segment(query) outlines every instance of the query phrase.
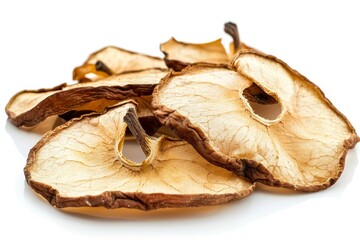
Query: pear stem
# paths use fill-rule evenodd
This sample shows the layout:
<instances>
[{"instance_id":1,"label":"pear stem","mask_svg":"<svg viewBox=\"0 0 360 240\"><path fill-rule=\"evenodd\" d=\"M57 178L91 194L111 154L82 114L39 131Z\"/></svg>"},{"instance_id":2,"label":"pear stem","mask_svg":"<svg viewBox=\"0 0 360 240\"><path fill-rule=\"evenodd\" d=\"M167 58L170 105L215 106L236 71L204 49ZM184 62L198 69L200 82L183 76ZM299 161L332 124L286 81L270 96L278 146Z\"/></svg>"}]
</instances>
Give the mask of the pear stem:
<instances>
[{"instance_id":1,"label":"pear stem","mask_svg":"<svg viewBox=\"0 0 360 240\"><path fill-rule=\"evenodd\" d=\"M236 24L232 22L228 22L224 24L224 31L228 34L233 38L233 40L235 51L236 51L240 50L241 46L241 43L239 34L238 29Z\"/></svg>"}]
</instances>

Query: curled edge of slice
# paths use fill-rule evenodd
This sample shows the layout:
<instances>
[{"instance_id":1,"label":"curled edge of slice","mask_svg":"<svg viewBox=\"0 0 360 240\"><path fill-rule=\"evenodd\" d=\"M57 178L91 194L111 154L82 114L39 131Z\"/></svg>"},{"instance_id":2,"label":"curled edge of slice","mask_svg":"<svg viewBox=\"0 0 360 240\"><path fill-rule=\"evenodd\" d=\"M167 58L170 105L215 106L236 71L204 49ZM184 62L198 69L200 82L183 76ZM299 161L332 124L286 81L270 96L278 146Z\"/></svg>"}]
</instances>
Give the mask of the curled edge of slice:
<instances>
[{"instance_id":1,"label":"curled edge of slice","mask_svg":"<svg viewBox=\"0 0 360 240\"><path fill-rule=\"evenodd\" d=\"M73 79L82 82L87 82L101 79L108 76L125 72L132 71L136 71L155 68L167 68L166 64L162 58L157 57L135 52L123 49L118 47L112 46L107 46L91 54L85 62L80 66L76 67L73 71Z\"/></svg>"},{"instance_id":2,"label":"curled edge of slice","mask_svg":"<svg viewBox=\"0 0 360 240\"><path fill-rule=\"evenodd\" d=\"M150 96L154 88L158 83L168 72L166 69L146 69L148 70L133 71L111 76L97 81L80 83L71 85L63 84L50 89L28 90L24 90L19 92L12 97L6 105L5 110L11 122L17 126L33 126L50 116L63 114L73 110L90 111L102 111L106 106L111 105L128 98L134 98L144 96Z\"/></svg>"}]
</instances>

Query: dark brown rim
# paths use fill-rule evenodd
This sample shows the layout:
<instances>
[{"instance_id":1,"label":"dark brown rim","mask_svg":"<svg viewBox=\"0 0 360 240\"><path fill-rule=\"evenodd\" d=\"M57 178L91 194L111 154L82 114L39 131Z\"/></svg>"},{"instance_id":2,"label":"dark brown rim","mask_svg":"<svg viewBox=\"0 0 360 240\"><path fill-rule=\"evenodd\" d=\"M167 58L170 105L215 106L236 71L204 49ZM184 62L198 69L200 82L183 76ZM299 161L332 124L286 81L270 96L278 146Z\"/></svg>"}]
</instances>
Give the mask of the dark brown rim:
<instances>
[{"instance_id":1,"label":"dark brown rim","mask_svg":"<svg viewBox=\"0 0 360 240\"><path fill-rule=\"evenodd\" d=\"M156 84L130 84L122 86L114 86L82 87L70 89L62 92L55 93L49 96L39 103L33 108L16 116L11 110L10 112L9 107L18 96L25 93L41 93L43 92L61 90L69 85L64 83L53 88L34 90L27 90L21 91L16 94L10 99L5 108L5 110L11 122L17 126L32 126L53 115L60 115L84 104L98 99L117 100L121 101L130 98L151 95ZM160 69L144 69L146 70L130 71L119 74L116 76L122 76L128 74L145 72L151 70L156 70L163 71L164 75L168 70ZM68 101L68 99L73 99L73 101ZM97 80L100 81L107 79ZM71 86L77 85L75 84Z\"/></svg>"}]
</instances>

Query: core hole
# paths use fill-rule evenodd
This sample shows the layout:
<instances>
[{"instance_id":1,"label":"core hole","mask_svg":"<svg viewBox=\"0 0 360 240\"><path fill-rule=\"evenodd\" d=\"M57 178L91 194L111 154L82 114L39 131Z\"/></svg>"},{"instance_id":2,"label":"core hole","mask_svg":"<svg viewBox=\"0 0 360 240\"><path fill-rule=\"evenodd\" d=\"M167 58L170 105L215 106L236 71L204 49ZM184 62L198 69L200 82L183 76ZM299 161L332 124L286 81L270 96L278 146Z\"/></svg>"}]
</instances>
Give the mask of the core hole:
<instances>
[{"instance_id":1,"label":"core hole","mask_svg":"<svg viewBox=\"0 0 360 240\"><path fill-rule=\"evenodd\" d=\"M138 143L134 137L131 133L126 134L126 135L122 149L122 155L130 161L132 161L136 163L140 163L144 161L146 158L146 156ZM129 132L131 131L126 131Z\"/></svg>"},{"instance_id":2,"label":"core hole","mask_svg":"<svg viewBox=\"0 0 360 240\"><path fill-rule=\"evenodd\" d=\"M250 105L254 113L259 116L265 119L270 120L275 120L280 114L282 110L280 105L279 103L275 104L267 104L265 105L249 101L249 105Z\"/></svg>"},{"instance_id":3,"label":"core hole","mask_svg":"<svg viewBox=\"0 0 360 240\"><path fill-rule=\"evenodd\" d=\"M259 86L254 83L249 87L245 89L244 88L243 94L244 98L246 98L249 104L252 109L253 113L265 119L270 120L275 120L281 114L282 110L281 104L277 101L277 99L272 96L271 96L264 91Z\"/></svg>"}]
</instances>

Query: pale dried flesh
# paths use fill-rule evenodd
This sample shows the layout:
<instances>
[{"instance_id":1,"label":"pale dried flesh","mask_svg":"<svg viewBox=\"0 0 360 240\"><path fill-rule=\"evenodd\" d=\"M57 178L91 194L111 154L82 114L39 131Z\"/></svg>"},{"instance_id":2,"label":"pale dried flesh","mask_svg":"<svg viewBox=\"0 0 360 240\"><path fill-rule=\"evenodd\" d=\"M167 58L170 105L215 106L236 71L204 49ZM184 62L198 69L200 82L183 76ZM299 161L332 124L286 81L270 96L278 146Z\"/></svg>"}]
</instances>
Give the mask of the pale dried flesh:
<instances>
[{"instance_id":1,"label":"pale dried flesh","mask_svg":"<svg viewBox=\"0 0 360 240\"><path fill-rule=\"evenodd\" d=\"M59 115L64 114L70 111L75 111L79 113L90 112L100 112L107 107L125 99L133 98L138 100L142 104L139 104L140 108L147 111L142 111L140 118L149 113L152 115L151 111L147 110L153 89L167 73L167 70L159 69L144 70L126 73L111 76L97 81L68 85L64 84L51 89L29 90L21 91L12 97L6 107L6 112L11 122L18 126L32 126L42 121L46 118L53 115Z\"/></svg>"},{"instance_id":2,"label":"pale dried flesh","mask_svg":"<svg viewBox=\"0 0 360 240\"><path fill-rule=\"evenodd\" d=\"M211 42L198 44L192 43L187 43L178 41L174 38L172 38L166 42L162 43L160 46L161 51L165 54L165 61L167 65L177 71L182 69L191 63L197 62L220 63L229 63L229 58L224 47L221 42L221 39L216 40Z\"/></svg>"},{"instance_id":3,"label":"pale dried flesh","mask_svg":"<svg viewBox=\"0 0 360 240\"><path fill-rule=\"evenodd\" d=\"M119 74L124 72L141 70L155 68L167 68L167 67L163 59L156 57L138 53L112 46L108 46L90 55L84 64L74 69L73 74L73 79L82 82L97 80L114 74ZM106 67L106 71L97 68L96 64L100 62Z\"/></svg>"},{"instance_id":4,"label":"pale dried flesh","mask_svg":"<svg viewBox=\"0 0 360 240\"><path fill-rule=\"evenodd\" d=\"M34 147L30 152L25 170L25 174L28 184L54 206L59 208L89 206L103 206L107 208L134 208L144 210L171 207L191 207L221 204L248 196L252 192L254 185L231 172L213 165L204 159L185 141L172 139L164 137L157 138L143 137L145 147L148 157L140 164L133 162L122 155L122 149L125 139L125 128L133 126L140 127L132 117L136 106L131 102L126 102L112 108L102 115L91 115L69 121L44 136ZM136 134L142 134L140 128Z\"/></svg>"},{"instance_id":5,"label":"pale dried flesh","mask_svg":"<svg viewBox=\"0 0 360 240\"><path fill-rule=\"evenodd\" d=\"M230 44L230 50L228 54L225 48L222 43L222 39L218 39L211 42L203 43L193 43L183 42L179 41L172 37L168 41L161 44L159 49L164 53L165 57L164 60L169 68L171 68L176 71L180 71L184 68L190 64L202 62L218 64L229 64L231 59L236 52L245 50L254 49L250 47L244 43L240 42L240 38L236 24L229 22L224 25L224 31L231 36L233 40Z\"/></svg>"},{"instance_id":6,"label":"pale dried flesh","mask_svg":"<svg viewBox=\"0 0 360 240\"><path fill-rule=\"evenodd\" d=\"M327 188L338 179L344 168L345 157L348 149L354 147L359 140L353 127L349 122L325 97L319 88L281 61L274 57L255 52L240 52L234 59L231 67L215 65L197 64L191 66L179 73L174 73L164 79L155 90L153 98L154 114L162 123L171 128L182 138L191 143L204 158L213 163L233 171L253 181L259 181L269 185L280 186L297 190L308 191L316 191ZM255 114L243 92L254 83L264 90L267 94L275 98L281 106L281 113L275 120L269 120Z\"/></svg>"}]
</instances>

